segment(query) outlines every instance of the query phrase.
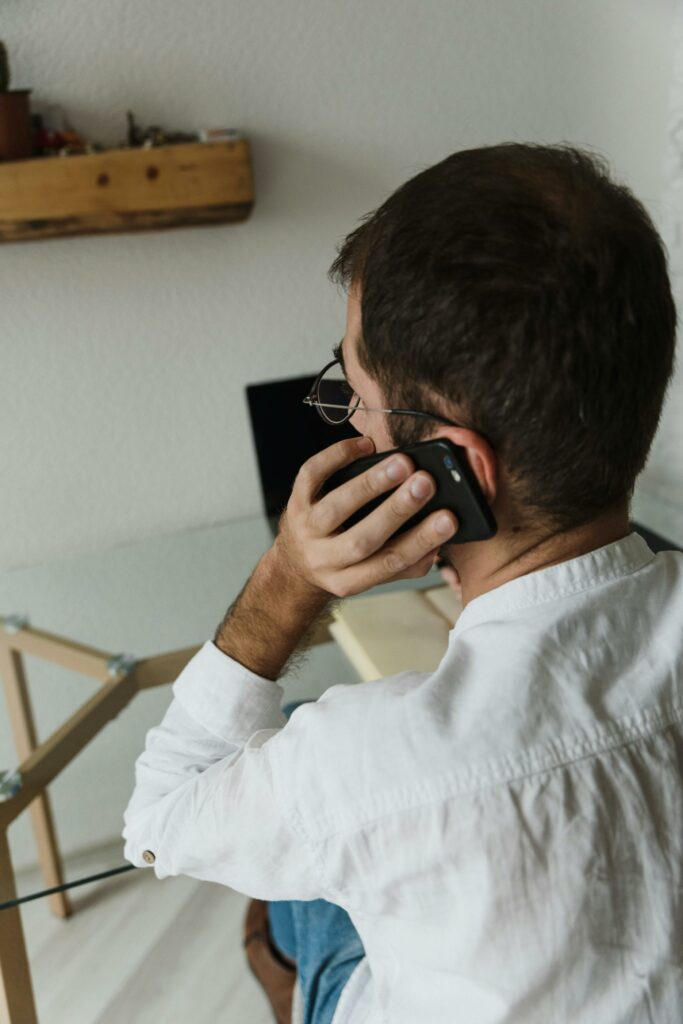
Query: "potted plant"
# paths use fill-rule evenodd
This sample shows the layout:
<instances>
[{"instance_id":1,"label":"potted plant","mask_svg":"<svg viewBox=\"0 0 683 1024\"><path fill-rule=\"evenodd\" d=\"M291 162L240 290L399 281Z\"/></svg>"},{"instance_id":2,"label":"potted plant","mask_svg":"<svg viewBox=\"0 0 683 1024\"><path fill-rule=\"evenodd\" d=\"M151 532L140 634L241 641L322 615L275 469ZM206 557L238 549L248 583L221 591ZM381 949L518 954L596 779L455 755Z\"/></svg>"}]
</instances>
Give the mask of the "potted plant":
<instances>
[{"instance_id":1,"label":"potted plant","mask_svg":"<svg viewBox=\"0 0 683 1024\"><path fill-rule=\"evenodd\" d=\"M0 40L0 161L18 160L32 157L35 153L35 132L31 117L29 102L30 89L16 90L9 90L10 78L9 61L5 45Z\"/></svg>"}]
</instances>

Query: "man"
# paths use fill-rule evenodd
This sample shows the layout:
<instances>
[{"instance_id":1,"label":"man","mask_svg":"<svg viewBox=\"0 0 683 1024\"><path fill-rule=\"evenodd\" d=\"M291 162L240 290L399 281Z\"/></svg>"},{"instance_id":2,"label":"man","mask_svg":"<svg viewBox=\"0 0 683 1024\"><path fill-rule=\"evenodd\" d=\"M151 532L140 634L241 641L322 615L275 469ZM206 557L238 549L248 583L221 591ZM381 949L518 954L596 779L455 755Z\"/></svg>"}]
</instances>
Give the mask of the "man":
<instances>
[{"instance_id":1,"label":"man","mask_svg":"<svg viewBox=\"0 0 683 1024\"><path fill-rule=\"evenodd\" d=\"M348 418L365 439L341 441L307 461L298 474L278 535L220 625L173 685L174 699L136 763L136 786L125 814L125 856L140 867L152 862L159 878L180 873L228 885L252 897L253 968L268 953L298 980L305 1024L446 1024L614 1024L677 1021L683 1001L683 731L683 553L654 553L629 526L629 503L655 434L674 364L676 317L663 246L644 208L597 157L571 147L509 144L458 152L409 180L347 237L330 273L348 287L347 320L339 354L347 379ZM360 685L336 686L284 716L279 675L309 627L333 599L357 594L385 580L424 576L440 553L457 576L464 606L435 673L410 672ZM386 461L321 498L319 489L331 473L368 451L383 451L428 437L446 437L462 448L498 523L494 538L459 545L453 513L436 512L407 533L391 535L430 498L433 481L399 453L391 478ZM350 530L338 529L352 512L380 493L383 503ZM289 1014L284 975L268 991L279 1021Z\"/></svg>"}]
</instances>

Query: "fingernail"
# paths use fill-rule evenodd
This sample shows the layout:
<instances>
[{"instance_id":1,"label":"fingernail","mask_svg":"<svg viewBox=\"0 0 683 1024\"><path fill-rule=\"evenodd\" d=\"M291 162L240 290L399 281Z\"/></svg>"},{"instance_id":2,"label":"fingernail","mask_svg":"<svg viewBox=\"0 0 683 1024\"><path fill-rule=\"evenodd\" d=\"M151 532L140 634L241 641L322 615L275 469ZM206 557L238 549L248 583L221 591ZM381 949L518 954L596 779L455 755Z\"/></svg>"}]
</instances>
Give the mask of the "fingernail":
<instances>
[{"instance_id":1,"label":"fingernail","mask_svg":"<svg viewBox=\"0 0 683 1024\"><path fill-rule=\"evenodd\" d=\"M397 459L390 459L385 467L386 476L391 480L397 480L401 478L405 475L405 468L402 462Z\"/></svg>"},{"instance_id":2,"label":"fingernail","mask_svg":"<svg viewBox=\"0 0 683 1024\"><path fill-rule=\"evenodd\" d=\"M452 521L446 516L440 516L435 523L435 528L438 533L445 534L454 532L454 527Z\"/></svg>"},{"instance_id":3,"label":"fingernail","mask_svg":"<svg viewBox=\"0 0 683 1024\"><path fill-rule=\"evenodd\" d=\"M410 490L413 496L417 498L425 497L430 493L431 485L429 481L424 477L417 477L410 485Z\"/></svg>"}]
</instances>

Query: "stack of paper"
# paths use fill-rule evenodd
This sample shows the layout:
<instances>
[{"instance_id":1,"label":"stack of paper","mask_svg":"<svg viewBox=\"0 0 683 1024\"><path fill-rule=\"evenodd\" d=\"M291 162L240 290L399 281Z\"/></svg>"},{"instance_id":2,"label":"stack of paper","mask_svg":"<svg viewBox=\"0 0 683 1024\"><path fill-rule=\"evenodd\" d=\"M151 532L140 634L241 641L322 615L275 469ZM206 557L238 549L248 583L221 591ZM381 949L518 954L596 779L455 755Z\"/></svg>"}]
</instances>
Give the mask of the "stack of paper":
<instances>
[{"instance_id":1,"label":"stack of paper","mask_svg":"<svg viewBox=\"0 0 683 1024\"><path fill-rule=\"evenodd\" d=\"M331 611L334 619L328 628L364 681L385 677L410 669L429 672L434 671L442 659L448 644L448 635L462 608L454 591L448 585L422 590L398 591L370 597L349 599Z\"/></svg>"}]
</instances>

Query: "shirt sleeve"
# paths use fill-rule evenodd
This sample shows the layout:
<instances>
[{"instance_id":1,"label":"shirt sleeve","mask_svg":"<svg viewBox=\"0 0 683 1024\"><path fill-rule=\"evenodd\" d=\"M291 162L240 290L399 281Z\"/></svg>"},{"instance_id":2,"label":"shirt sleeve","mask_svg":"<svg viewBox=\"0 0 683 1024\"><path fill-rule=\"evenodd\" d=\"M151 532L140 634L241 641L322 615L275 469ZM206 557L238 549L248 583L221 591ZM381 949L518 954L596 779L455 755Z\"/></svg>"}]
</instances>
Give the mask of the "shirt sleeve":
<instances>
[{"instance_id":1,"label":"shirt sleeve","mask_svg":"<svg viewBox=\"0 0 683 1024\"><path fill-rule=\"evenodd\" d=\"M135 761L135 786L124 814L124 858L139 867L153 866L157 879L180 874L223 884L254 898L267 900L314 899L324 896L314 848L298 822L288 816L278 787L286 783L275 769L268 741L285 727L288 721L281 709L283 686L257 675L218 649L212 641L206 641L173 683L173 699L160 724L147 731L144 750Z\"/></svg>"}]
</instances>

